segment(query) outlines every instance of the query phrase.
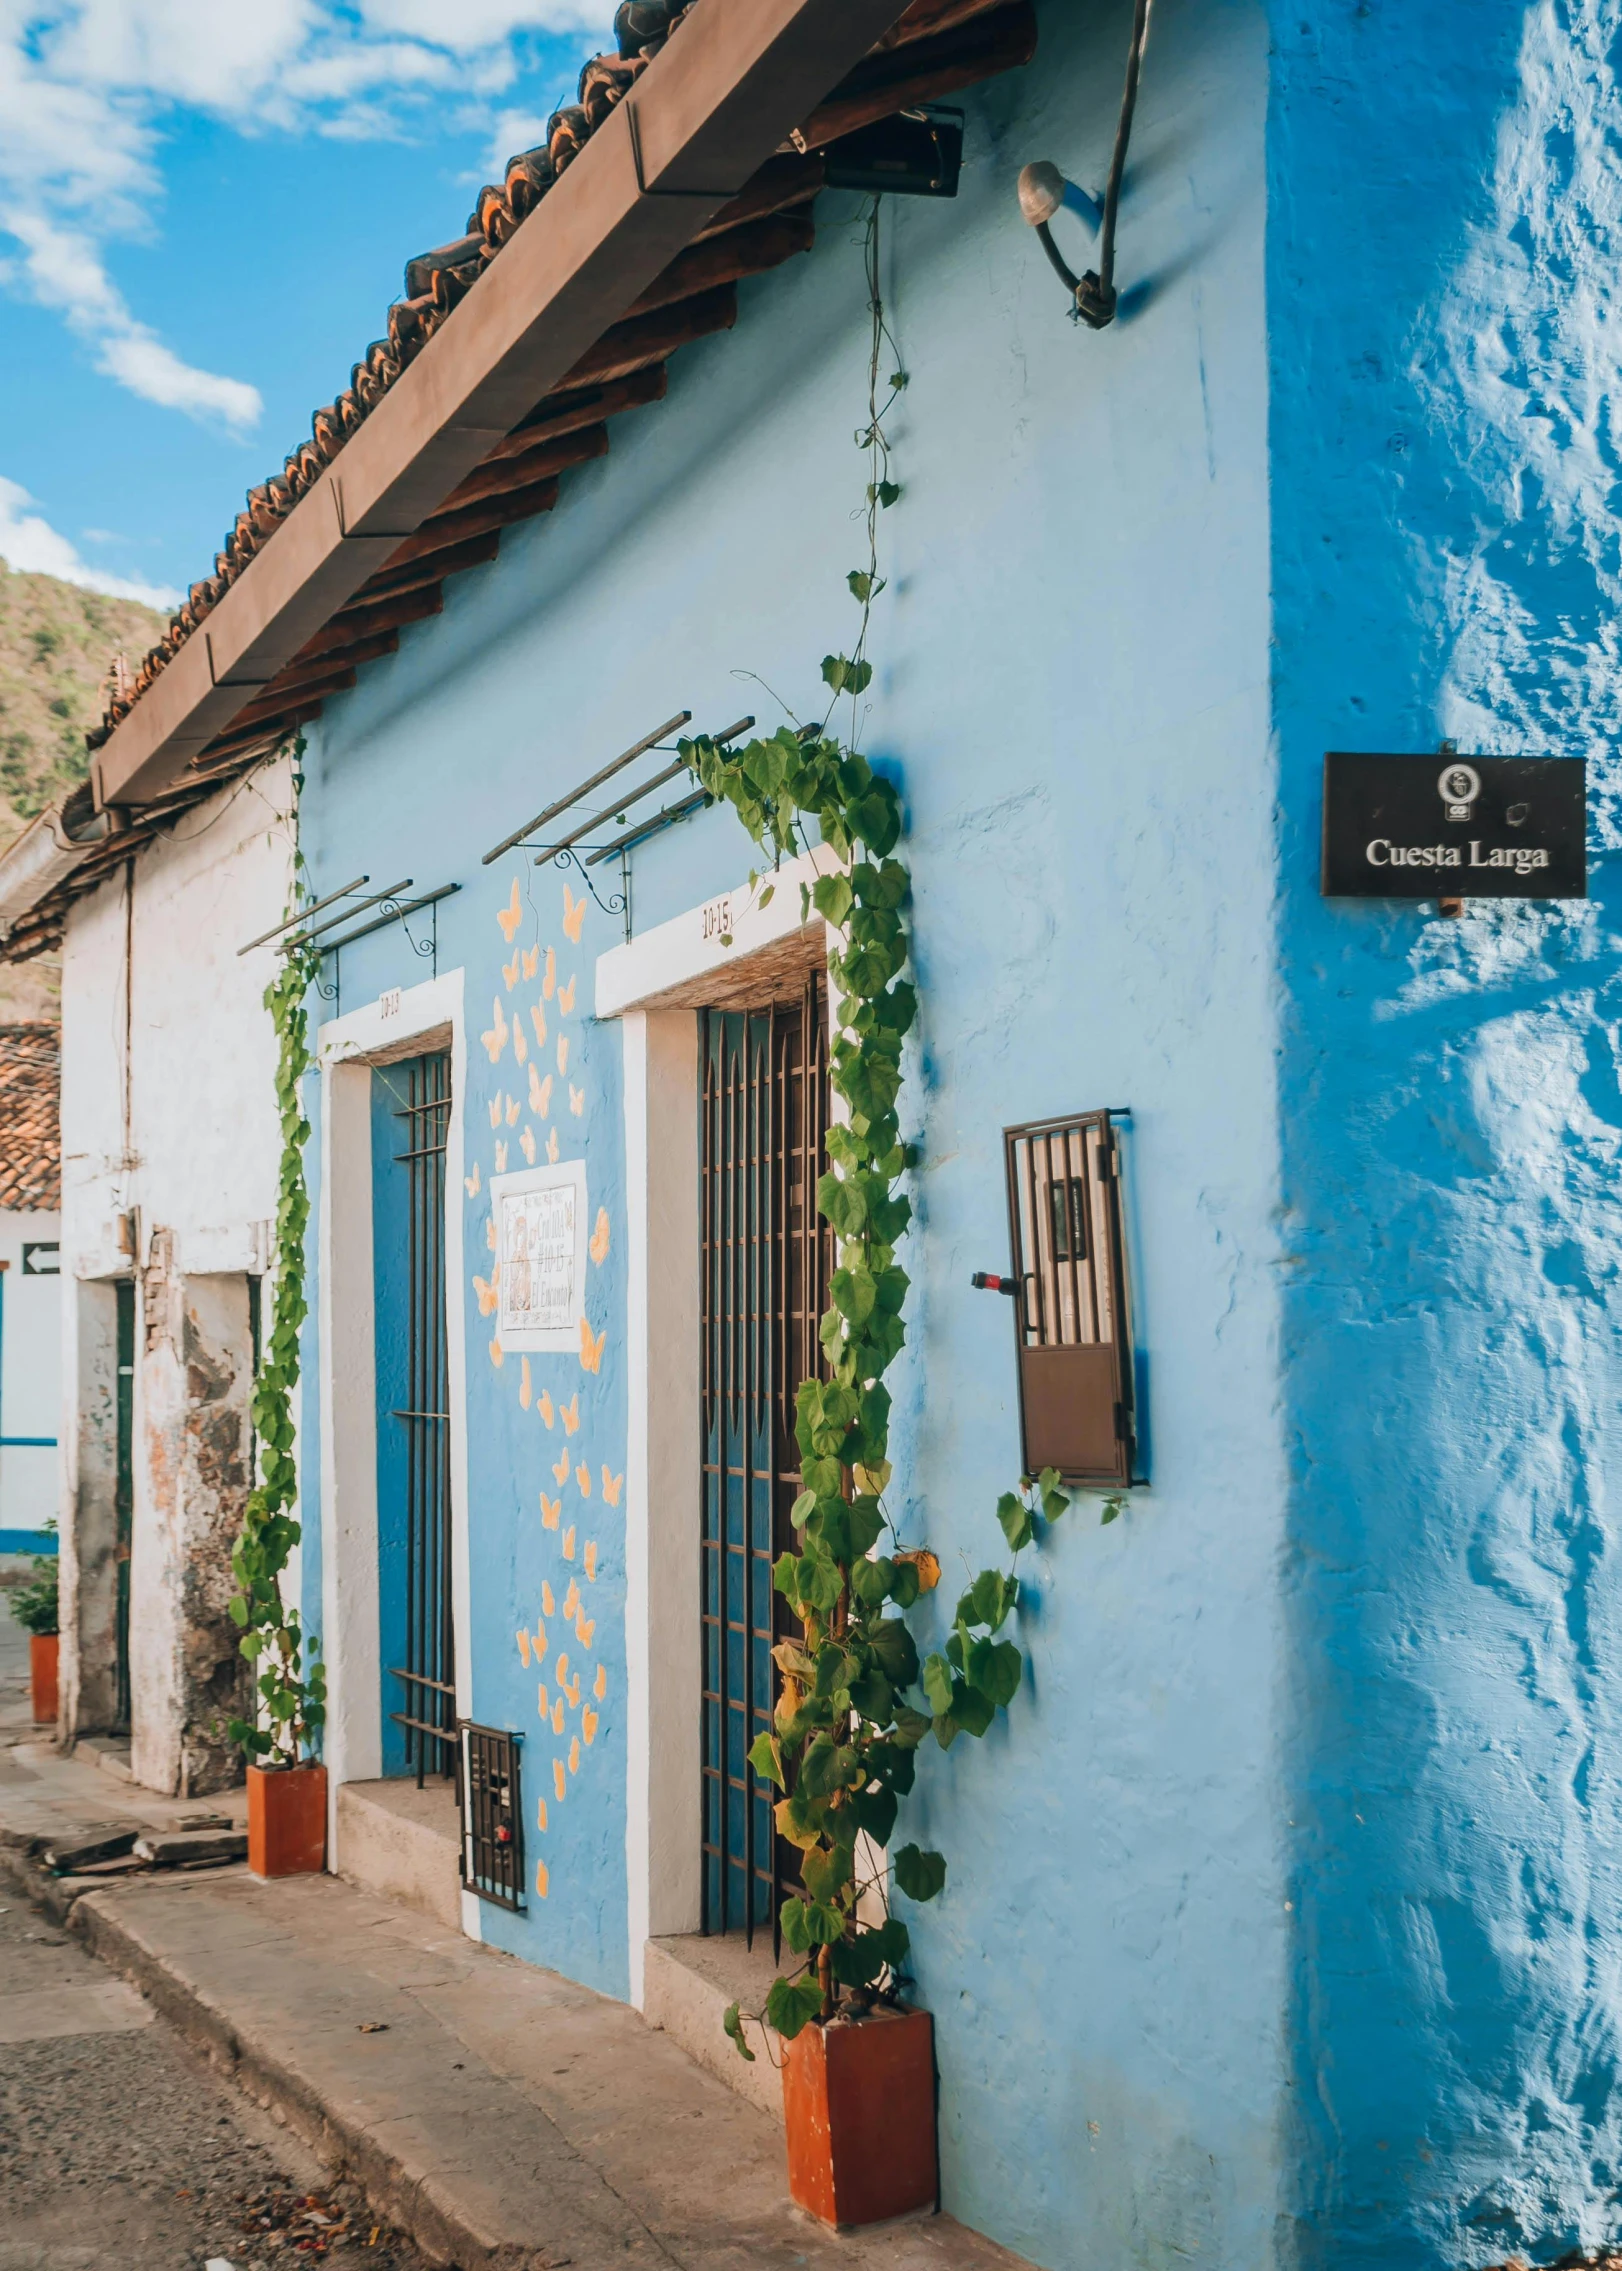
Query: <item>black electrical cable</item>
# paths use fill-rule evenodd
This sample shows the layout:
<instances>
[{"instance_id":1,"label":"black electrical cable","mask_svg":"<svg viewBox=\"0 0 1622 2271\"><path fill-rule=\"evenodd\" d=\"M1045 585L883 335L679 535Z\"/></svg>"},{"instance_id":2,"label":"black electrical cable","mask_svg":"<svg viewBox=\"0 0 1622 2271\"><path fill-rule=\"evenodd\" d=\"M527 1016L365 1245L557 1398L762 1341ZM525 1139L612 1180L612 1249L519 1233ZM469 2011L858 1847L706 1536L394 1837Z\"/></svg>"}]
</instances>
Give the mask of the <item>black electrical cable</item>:
<instances>
[{"instance_id":1,"label":"black electrical cable","mask_svg":"<svg viewBox=\"0 0 1622 2271\"><path fill-rule=\"evenodd\" d=\"M1045 224L1040 230L1051 260L1074 294L1077 315L1093 329L1106 328L1117 312L1118 296L1114 287L1115 237L1119 200L1138 92L1141 64L1150 10L1150 0L1135 0L1134 22L1121 107L1106 190L1101 230L1099 268L1076 280L1058 254Z\"/></svg>"}]
</instances>

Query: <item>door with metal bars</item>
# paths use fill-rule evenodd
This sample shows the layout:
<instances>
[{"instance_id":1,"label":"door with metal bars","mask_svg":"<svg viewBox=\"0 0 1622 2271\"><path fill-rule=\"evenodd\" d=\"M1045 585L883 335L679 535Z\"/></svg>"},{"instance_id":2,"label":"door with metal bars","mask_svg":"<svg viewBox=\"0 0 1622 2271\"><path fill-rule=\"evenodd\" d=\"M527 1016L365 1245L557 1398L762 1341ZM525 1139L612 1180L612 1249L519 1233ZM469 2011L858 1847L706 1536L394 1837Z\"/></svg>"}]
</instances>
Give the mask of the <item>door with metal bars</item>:
<instances>
[{"instance_id":1,"label":"door with metal bars","mask_svg":"<svg viewBox=\"0 0 1622 2271\"><path fill-rule=\"evenodd\" d=\"M770 1723L778 1688L773 1643L799 1628L770 1581L775 1557L794 1539L789 1514L800 1485L793 1413L798 1384L822 1368L818 1324L826 1304L833 1242L816 1209L816 1183L826 1166L828 1063L825 981L812 973L800 998L753 1010L706 1010L700 1017L702 1553L702 1773L703 1929L708 1933L771 1931L775 1952L780 1896L798 1883L798 1854L776 1836L771 1785L757 1781L746 1759L750 1744Z\"/></svg>"},{"instance_id":2,"label":"door with metal bars","mask_svg":"<svg viewBox=\"0 0 1622 2271\"><path fill-rule=\"evenodd\" d=\"M457 1767L445 1248L446 1199L445 1160L452 1099L450 1055L439 1051L374 1070L374 1254L376 1258L375 1344L379 1401L379 1575L385 1693L384 1773L453 1778Z\"/></svg>"}]
</instances>

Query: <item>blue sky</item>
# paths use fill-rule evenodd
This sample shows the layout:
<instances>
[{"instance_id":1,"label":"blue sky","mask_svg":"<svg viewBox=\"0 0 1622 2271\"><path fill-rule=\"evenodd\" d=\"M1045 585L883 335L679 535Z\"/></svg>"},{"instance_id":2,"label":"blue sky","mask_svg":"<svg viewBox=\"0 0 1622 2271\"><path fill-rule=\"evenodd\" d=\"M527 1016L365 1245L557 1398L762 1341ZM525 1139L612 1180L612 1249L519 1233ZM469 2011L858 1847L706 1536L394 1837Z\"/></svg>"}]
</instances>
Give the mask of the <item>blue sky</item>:
<instances>
[{"instance_id":1,"label":"blue sky","mask_svg":"<svg viewBox=\"0 0 1622 2271\"><path fill-rule=\"evenodd\" d=\"M279 466L383 327L407 257L460 234L476 192L509 153L540 139L548 112L571 96L582 56L611 45L609 0L0 0L0 558L164 605L206 571L247 489Z\"/></svg>"}]
</instances>

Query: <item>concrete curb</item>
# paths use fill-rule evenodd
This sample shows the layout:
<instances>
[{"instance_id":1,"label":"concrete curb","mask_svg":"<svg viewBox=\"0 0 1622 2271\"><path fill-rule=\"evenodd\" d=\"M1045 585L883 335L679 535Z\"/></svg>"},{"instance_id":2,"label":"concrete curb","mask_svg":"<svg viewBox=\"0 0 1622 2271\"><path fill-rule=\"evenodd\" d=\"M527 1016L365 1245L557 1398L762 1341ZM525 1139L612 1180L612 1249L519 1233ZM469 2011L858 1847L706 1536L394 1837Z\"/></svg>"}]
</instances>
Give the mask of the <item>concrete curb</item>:
<instances>
[{"instance_id":1,"label":"concrete curb","mask_svg":"<svg viewBox=\"0 0 1622 2271\"><path fill-rule=\"evenodd\" d=\"M91 1951L133 1985L176 2030L261 2106L294 2131L325 2164L360 2185L373 2209L407 2235L432 2263L465 2271L550 2271L551 2259L544 2251L516 2249L473 2227L431 2170L414 2167L380 2147L367 2130L324 2099L305 2077L242 2029L202 1991L181 1980L124 1928L116 1912L116 1895L82 1886L71 1908L71 1927Z\"/></svg>"}]
</instances>

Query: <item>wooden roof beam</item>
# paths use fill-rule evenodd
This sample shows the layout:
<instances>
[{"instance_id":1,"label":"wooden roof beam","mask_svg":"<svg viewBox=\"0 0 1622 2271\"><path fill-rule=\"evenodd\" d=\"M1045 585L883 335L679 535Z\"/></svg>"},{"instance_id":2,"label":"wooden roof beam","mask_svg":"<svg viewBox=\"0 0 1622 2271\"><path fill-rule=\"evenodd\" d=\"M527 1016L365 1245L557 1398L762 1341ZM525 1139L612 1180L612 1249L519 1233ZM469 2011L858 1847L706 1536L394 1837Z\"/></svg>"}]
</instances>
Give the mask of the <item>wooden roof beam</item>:
<instances>
[{"instance_id":1,"label":"wooden roof beam","mask_svg":"<svg viewBox=\"0 0 1622 2271\"><path fill-rule=\"evenodd\" d=\"M93 762L96 803L131 805L157 794L250 705L297 652L379 572L485 457L550 391L626 375L645 361L603 358L599 346L638 298L905 13L896 0L705 0L658 55L455 309L116 728Z\"/></svg>"}]
</instances>

